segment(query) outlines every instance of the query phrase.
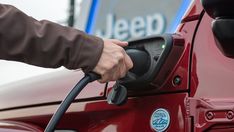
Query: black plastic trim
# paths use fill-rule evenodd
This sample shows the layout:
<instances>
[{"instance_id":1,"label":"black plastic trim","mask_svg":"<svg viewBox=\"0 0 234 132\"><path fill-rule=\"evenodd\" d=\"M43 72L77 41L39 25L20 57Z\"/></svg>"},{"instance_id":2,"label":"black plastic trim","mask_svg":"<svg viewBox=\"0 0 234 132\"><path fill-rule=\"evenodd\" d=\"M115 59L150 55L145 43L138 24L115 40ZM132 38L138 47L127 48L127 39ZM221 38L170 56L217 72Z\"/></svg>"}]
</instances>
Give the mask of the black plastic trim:
<instances>
[{"instance_id":1,"label":"black plastic trim","mask_svg":"<svg viewBox=\"0 0 234 132\"><path fill-rule=\"evenodd\" d=\"M217 19L213 21L212 26L212 30L217 40L216 44L217 46L224 55L231 58L234 58L234 26L234 19Z\"/></svg>"},{"instance_id":2,"label":"black plastic trim","mask_svg":"<svg viewBox=\"0 0 234 132\"><path fill-rule=\"evenodd\" d=\"M234 4L234 0L201 0L201 2L205 10L209 15L210 16L213 18L221 18L219 17L225 18L223 17L228 18L234 18L234 9L233 11Z\"/></svg>"}]
</instances>

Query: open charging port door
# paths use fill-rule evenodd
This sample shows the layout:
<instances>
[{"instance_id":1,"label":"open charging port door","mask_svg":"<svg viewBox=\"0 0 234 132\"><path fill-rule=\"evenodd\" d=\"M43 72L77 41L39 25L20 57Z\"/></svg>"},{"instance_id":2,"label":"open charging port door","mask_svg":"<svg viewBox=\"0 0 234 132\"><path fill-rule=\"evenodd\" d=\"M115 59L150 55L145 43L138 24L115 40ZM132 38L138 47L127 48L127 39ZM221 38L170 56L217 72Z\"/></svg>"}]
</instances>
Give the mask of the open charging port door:
<instances>
[{"instance_id":1,"label":"open charging port door","mask_svg":"<svg viewBox=\"0 0 234 132\"><path fill-rule=\"evenodd\" d=\"M184 50L184 39L179 37L178 35L167 34L165 35L148 37L135 40L129 41L129 46L125 48L126 51L132 60L134 65L127 74L124 78L118 80L111 90L108 95L108 102L112 104L120 105L125 103L127 97L135 94L136 93L141 93L145 91L151 91L160 90L160 88L175 67L179 60Z\"/></svg>"}]
</instances>

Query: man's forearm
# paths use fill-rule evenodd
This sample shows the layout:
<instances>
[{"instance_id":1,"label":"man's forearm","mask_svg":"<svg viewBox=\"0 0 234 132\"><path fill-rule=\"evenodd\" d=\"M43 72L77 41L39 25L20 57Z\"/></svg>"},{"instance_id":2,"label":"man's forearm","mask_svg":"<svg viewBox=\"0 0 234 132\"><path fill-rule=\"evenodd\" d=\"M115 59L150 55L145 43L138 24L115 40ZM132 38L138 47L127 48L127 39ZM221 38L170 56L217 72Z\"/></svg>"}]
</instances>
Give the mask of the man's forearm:
<instances>
[{"instance_id":1,"label":"man's forearm","mask_svg":"<svg viewBox=\"0 0 234 132\"><path fill-rule=\"evenodd\" d=\"M92 36L87 35L82 32L72 28L62 26L48 21L38 21L26 15L14 7L8 5L4 5L0 4L0 59L12 60L24 62L30 64L44 67L53 68L64 66L69 69L73 69L82 68L86 72L93 70L97 63L101 55L103 47L103 40L99 38Z\"/></svg>"}]
</instances>

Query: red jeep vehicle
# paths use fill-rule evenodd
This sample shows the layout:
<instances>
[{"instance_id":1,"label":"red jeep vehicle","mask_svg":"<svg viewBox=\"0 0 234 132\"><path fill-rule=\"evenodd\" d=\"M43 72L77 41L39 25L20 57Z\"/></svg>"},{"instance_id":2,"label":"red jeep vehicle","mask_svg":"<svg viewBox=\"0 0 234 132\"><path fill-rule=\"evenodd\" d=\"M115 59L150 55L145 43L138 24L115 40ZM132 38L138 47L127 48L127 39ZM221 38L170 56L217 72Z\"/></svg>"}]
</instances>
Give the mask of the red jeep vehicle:
<instances>
[{"instance_id":1,"label":"red jeep vehicle","mask_svg":"<svg viewBox=\"0 0 234 132\"><path fill-rule=\"evenodd\" d=\"M133 132L168 131L172 132L222 131L234 131L234 90L233 86L234 82L234 11L234 0L194 0L182 20L177 30L174 34L154 36L132 41L130 43L128 49L134 52L143 51L135 56L131 56L139 59L134 60L134 64L141 66L130 71L131 76L129 81L125 79L118 81L124 89L119 88L115 89L113 86L115 82L111 82L107 84L100 84L97 82L90 83L79 95L73 102L56 127L56 131L103 132ZM51 117L63 99L75 84L79 80L83 77L82 71L62 71L14 83L0 88L0 131L15 132L38 131L44 131ZM127 101L124 99L128 96Z\"/></svg>"}]
</instances>

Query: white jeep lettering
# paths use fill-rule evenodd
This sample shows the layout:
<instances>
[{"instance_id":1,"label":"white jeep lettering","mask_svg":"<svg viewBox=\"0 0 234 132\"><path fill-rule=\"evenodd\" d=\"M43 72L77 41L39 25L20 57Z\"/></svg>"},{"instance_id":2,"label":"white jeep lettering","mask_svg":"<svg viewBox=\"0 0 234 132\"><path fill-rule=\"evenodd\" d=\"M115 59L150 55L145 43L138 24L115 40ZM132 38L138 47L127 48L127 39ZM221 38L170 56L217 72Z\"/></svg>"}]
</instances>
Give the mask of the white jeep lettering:
<instances>
[{"instance_id":1,"label":"white jeep lettering","mask_svg":"<svg viewBox=\"0 0 234 132\"><path fill-rule=\"evenodd\" d=\"M159 13L154 13L156 14L146 16L146 18L138 16L133 18L132 20L127 20L122 18L117 20L115 20L115 16L112 14L108 14L107 16L106 27L106 31L103 31L99 29L96 31L96 35L105 38L114 38L122 40L126 40L129 38L133 38L142 37L146 35L152 35L159 34L163 33L166 25L166 22L163 15Z\"/></svg>"}]
</instances>

